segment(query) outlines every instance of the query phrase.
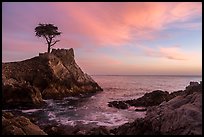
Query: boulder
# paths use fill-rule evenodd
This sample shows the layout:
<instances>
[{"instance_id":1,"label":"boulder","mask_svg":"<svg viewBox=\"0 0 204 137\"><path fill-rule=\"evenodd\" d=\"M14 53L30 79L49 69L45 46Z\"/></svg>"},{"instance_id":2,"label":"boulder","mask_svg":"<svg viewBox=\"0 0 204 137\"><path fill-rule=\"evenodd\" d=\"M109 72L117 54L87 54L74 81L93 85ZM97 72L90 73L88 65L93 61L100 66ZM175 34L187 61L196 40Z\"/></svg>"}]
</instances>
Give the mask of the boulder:
<instances>
[{"instance_id":1,"label":"boulder","mask_svg":"<svg viewBox=\"0 0 204 137\"><path fill-rule=\"evenodd\" d=\"M98 91L102 91L102 89L88 74L84 73L81 69L76 63L74 57L74 52L72 48L70 49L53 49L51 53L40 53L39 56L29 59L23 61L15 62L2 63L2 83L3 91L2 91L4 103L5 106L15 104L21 105L26 104L33 104L31 105L43 104L42 99L60 99L69 96L85 94L90 93L94 93Z\"/></svg>"},{"instance_id":2,"label":"boulder","mask_svg":"<svg viewBox=\"0 0 204 137\"><path fill-rule=\"evenodd\" d=\"M194 92L202 92L202 82L201 80L200 84L197 82L190 82L190 85L187 86L185 90L185 93L190 94Z\"/></svg>"},{"instance_id":3,"label":"boulder","mask_svg":"<svg viewBox=\"0 0 204 137\"><path fill-rule=\"evenodd\" d=\"M39 90L39 89L27 83L18 83L16 84L12 83L8 83L10 84L5 84L2 88L2 93L3 97L2 101L4 105L2 106L5 107L15 107L13 108L20 106L25 106L29 107L40 106L44 104L44 100L43 102L41 94Z\"/></svg>"},{"instance_id":4,"label":"boulder","mask_svg":"<svg viewBox=\"0 0 204 137\"><path fill-rule=\"evenodd\" d=\"M12 114L13 113L7 112L3 112L2 119L2 135L47 135L47 133L46 133L42 130L36 125L32 123L29 119L23 116L17 116L17 117Z\"/></svg>"}]
</instances>

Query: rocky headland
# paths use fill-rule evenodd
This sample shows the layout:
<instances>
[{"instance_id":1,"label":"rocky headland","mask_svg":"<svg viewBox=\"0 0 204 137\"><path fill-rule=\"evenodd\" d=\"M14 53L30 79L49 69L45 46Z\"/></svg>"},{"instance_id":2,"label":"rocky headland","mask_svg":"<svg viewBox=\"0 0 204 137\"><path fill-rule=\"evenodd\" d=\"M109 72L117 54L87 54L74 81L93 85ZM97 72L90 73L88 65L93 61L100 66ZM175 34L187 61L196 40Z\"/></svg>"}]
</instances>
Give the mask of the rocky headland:
<instances>
[{"instance_id":1,"label":"rocky headland","mask_svg":"<svg viewBox=\"0 0 204 137\"><path fill-rule=\"evenodd\" d=\"M51 53L41 53L37 56L23 61L15 62L2 63L2 104L3 109L29 108L27 109L34 108L45 107L47 103L42 100L46 99L62 99L65 97L72 96L85 97L97 92L103 90L90 76L82 71L75 61L74 56L74 51L71 47L70 49L53 49ZM40 127L35 124L35 119L31 122L28 118L33 119L30 117L26 117L21 114L14 112L15 111L7 112L3 111L2 120L2 135L48 135ZM52 131L52 128L47 130Z\"/></svg>"},{"instance_id":2,"label":"rocky headland","mask_svg":"<svg viewBox=\"0 0 204 137\"><path fill-rule=\"evenodd\" d=\"M3 97L2 100L3 104L3 108L8 108L21 106L30 107L35 107L40 106L44 104L43 99L61 99L67 96L74 96L85 95L90 93L94 93L98 91L102 91L102 89L88 74L84 73L81 69L76 63L74 57L74 52L72 48L70 49L53 49L51 53L41 53L37 56L23 61L16 62L2 63L2 93Z\"/></svg>"}]
</instances>

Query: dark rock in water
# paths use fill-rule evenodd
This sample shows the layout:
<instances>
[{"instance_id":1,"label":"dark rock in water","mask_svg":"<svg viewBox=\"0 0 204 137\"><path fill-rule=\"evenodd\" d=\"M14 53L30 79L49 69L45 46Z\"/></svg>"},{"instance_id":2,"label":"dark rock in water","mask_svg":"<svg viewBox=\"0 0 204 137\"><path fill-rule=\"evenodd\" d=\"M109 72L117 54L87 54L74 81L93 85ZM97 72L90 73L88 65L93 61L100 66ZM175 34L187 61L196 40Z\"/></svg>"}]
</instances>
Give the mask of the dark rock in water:
<instances>
[{"instance_id":1,"label":"dark rock in water","mask_svg":"<svg viewBox=\"0 0 204 137\"><path fill-rule=\"evenodd\" d=\"M202 84L200 84L197 82L190 82L190 85L186 87L186 89L185 90L181 90L170 93L170 94L166 91L156 90L149 93L146 93L141 97L137 99L128 100L124 101L116 101L108 102L108 106L111 107L115 107L121 109L126 109L129 107L127 106L144 107L155 106L160 104L165 101L167 101L166 102L179 95L190 94L195 91L200 92L201 92L202 88ZM137 111L139 111L138 109Z\"/></svg>"},{"instance_id":2,"label":"dark rock in water","mask_svg":"<svg viewBox=\"0 0 204 137\"><path fill-rule=\"evenodd\" d=\"M129 107L127 106L143 107L153 106L158 105L164 101L168 101L170 97L168 92L166 90L165 92L160 90L157 90L149 93L145 93L145 95L137 99L122 101L116 101L108 102L108 106L110 107L114 107L122 109L126 109Z\"/></svg>"},{"instance_id":3,"label":"dark rock in water","mask_svg":"<svg viewBox=\"0 0 204 137\"><path fill-rule=\"evenodd\" d=\"M3 112L2 119L2 135L48 135L36 125L32 123L29 119L23 116L21 116L15 117L12 113L8 112Z\"/></svg>"},{"instance_id":4,"label":"dark rock in water","mask_svg":"<svg viewBox=\"0 0 204 137\"><path fill-rule=\"evenodd\" d=\"M137 109L139 108L135 109L135 111L140 112L146 111L148 109L144 108Z\"/></svg>"},{"instance_id":5,"label":"dark rock in water","mask_svg":"<svg viewBox=\"0 0 204 137\"><path fill-rule=\"evenodd\" d=\"M147 113L145 118L137 119L134 122L125 124L119 127L112 130L111 132L117 135L202 135L202 86L201 84L197 85L198 84L192 86L192 88L188 90L184 90L182 94L175 97L167 102L164 102L157 106L148 107L147 109Z\"/></svg>"},{"instance_id":6,"label":"dark rock in water","mask_svg":"<svg viewBox=\"0 0 204 137\"><path fill-rule=\"evenodd\" d=\"M165 92L160 90L157 90L149 93L145 93L145 95L140 98L132 100L130 100L124 101L128 104L132 106L140 107L141 106L147 107L148 106L154 106L159 104L164 101L167 101L168 99L169 94L166 90Z\"/></svg>"},{"instance_id":7,"label":"dark rock in water","mask_svg":"<svg viewBox=\"0 0 204 137\"><path fill-rule=\"evenodd\" d=\"M21 105L26 104L38 105L43 103L42 99L61 99L67 96L73 96L81 94L94 93L98 91L102 91L102 89L88 74L84 73L76 63L74 59L74 52L72 48L67 50L65 49L53 49L51 53L40 53L39 56L29 59L23 61L17 62L2 63L2 84L3 92L2 90L3 98L3 104L8 105L17 104Z\"/></svg>"},{"instance_id":8,"label":"dark rock in water","mask_svg":"<svg viewBox=\"0 0 204 137\"><path fill-rule=\"evenodd\" d=\"M189 86L187 87L191 86L189 87L197 86L200 84L197 82L191 81Z\"/></svg>"},{"instance_id":9,"label":"dark rock in water","mask_svg":"<svg viewBox=\"0 0 204 137\"><path fill-rule=\"evenodd\" d=\"M185 90L185 93L190 94L194 92L202 92L202 82L201 80L200 84L197 82L190 82L190 85L187 86Z\"/></svg>"},{"instance_id":10,"label":"dark rock in water","mask_svg":"<svg viewBox=\"0 0 204 137\"><path fill-rule=\"evenodd\" d=\"M121 109L127 109L128 108L128 104L124 103L126 102L120 101L111 101L113 102L109 102L108 105L110 107L115 107Z\"/></svg>"}]
</instances>

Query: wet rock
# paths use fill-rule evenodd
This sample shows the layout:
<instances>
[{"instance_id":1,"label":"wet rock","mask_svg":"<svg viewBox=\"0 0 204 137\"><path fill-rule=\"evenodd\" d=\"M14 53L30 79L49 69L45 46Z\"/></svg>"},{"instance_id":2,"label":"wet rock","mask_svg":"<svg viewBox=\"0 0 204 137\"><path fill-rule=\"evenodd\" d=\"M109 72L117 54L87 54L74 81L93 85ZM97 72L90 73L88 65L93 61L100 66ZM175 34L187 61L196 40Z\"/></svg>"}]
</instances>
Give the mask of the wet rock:
<instances>
[{"instance_id":1,"label":"wet rock","mask_svg":"<svg viewBox=\"0 0 204 137\"><path fill-rule=\"evenodd\" d=\"M8 85L8 84L3 86L2 88L2 92L3 98L2 100L4 105L3 107L14 107L14 108L18 106L27 106L31 107L35 105L35 106L39 106L44 104L44 100L43 102L42 97L40 92L37 88L30 85L26 83L22 84L23 83L19 83L17 84L12 84Z\"/></svg>"},{"instance_id":2,"label":"wet rock","mask_svg":"<svg viewBox=\"0 0 204 137\"><path fill-rule=\"evenodd\" d=\"M189 86L187 87L192 86L190 87L197 86L200 84L198 82L191 81Z\"/></svg>"},{"instance_id":3,"label":"wet rock","mask_svg":"<svg viewBox=\"0 0 204 137\"><path fill-rule=\"evenodd\" d=\"M111 101L113 102L109 102L108 105L110 107L115 107L121 109L127 109L128 108L128 104L122 101Z\"/></svg>"},{"instance_id":4,"label":"wet rock","mask_svg":"<svg viewBox=\"0 0 204 137\"><path fill-rule=\"evenodd\" d=\"M142 118L141 119L137 119L133 122L131 123L127 123L121 126L120 126L117 128L110 131L112 133L115 135L158 135L161 133L157 133L152 130L153 127L152 126L151 122Z\"/></svg>"},{"instance_id":5,"label":"wet rock","mask_svg":"<svg viewBox=\"0 0 204 137\"><path fill-rule=\"evenodd\" d=\"M57 127L59 126L53 126L49 125L45 127L44 128L43 130L47 133L49 134L47 135L63 135L64 133L64 132L63 128Z\"/></svg>"},{"instance_id":6,"label":"wet rock","mask_svg":"<svg viewBox=\"0 0 204 137\"><path fill-rule=\"evenodd\" d=\"M187 86L185 90L185 93L190 94L194 92L202 92L202 82L201 80L200 84L197 82L190 82L190 85Z\"/></svg>"},{"instance_id":7,"label":"wet rock","mask_svg":"<svg viewBox=\"0 0 204 137\"><path fill-rule=\"evenodd\" d=\"M55 123L51 123L53 124L48 124L41 127L47 134L48 132L48 135L108 135L112 134L107 127L102 126L98 127L83 125L84 124L80 125L81 124L73 126L67 125L63 125Z\"/></svg>"},{"instance_id":8,"label":"wet rock","mask_svg":"<svg viewBox=\"0 0 204 137\"><path fill-rule=\"evenodd\" d=\"M166 91L157 90L153 91L149 93L145 93L143 97L142 95L142 97L135 100L136 99L132 100L130 100L124 101L128 104L132 106L138 107L142 106L143 107L154 106L159 104L164 101L167 101L169 96L169 93Z\"/></svg>"},{"instance_id":9,"label":"wet rock","mask_svg":"<svg viewBox=\"0 0 204 137\"><path fill-rule=\"evenodd\" d=\"M136 108L135 111L140 112L146 111L148 109L144 108Z\"/></svg>"},{"instance_id":10,"label":"wet rock","mask_svg":"<svg viewBox=\"0 0 204 137\"><path fill-rule=\"evenodd\" d=\"M168 92L166 91L157 90L149 93L145 93L145 95L137 99L122 101L116 101L108 102L108 106L111 107L115 107L121 109L126 109L129 107L127 106L143 107L153 106L158 105L164 101L168 101L170 98L170 96Z\"/></svg>"},{"instance_id":11,"label":"wet rock","mask_svg":"<svg viewBox=\"0 0 204 137\"><path fill-rule=\"evenodd\" d=\"M94 128L87 132L86 135L110 135L110 133L106 127L102 126L96 128Z\"/></svg>"},{"instance_id":12,"label":"wet rock","mask_svg":"<svg viewBox=\"0 0 204 137\"><path fill-rule=\"evenodd\" d=\"M94 93L98 91L102 91L102 89L88 74L84 73L81 69L76 63L74 57L74 52L72 48L70 49L53 49L51 53L41 53L36 57L22 61L16 62L2 63L2 84L3 92L2 90L3 98L3 104L8 106L14 104L18 106L27 104L32 105L43 104L42 99L61 99L67 96L71 96L76 95L88 93Z\"/></svg>"},{"instance_id":13,"label":"wet rock","mask_svg":"<svg viewBox=\"0 0 204 137\"><path fill-rule=\"evenodd\" d=\"M32 123L29 119L23 116L17 116L17 117L12 114L13 113L7 112L3 112L2 119L2 135L48 135L36 125Z\"/></svg>"}]
</instances>

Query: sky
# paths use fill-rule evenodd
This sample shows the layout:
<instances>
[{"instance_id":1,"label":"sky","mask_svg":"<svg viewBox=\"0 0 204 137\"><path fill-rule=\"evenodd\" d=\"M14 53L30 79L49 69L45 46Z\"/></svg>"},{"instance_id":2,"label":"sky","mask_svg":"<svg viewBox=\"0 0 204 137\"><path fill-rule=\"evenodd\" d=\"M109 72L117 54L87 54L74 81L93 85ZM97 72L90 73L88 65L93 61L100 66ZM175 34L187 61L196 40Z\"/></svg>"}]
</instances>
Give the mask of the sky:
<instances>
[{"instance_id":1,"label":"sky","mask_svg":"<svg viewBox=\"0 0 204 137\"><path fill-rule=\"evenodd\" d=\"M202 3L200 2L136 2L46 2L3 2L2 7L2 62L8 62L19 61L31 58L39 54L47 51L47 47L45 39L36 37L34 29L40 23L50 23L55 25L63 33L56 38L61 40L52 48L73 48L75 53L75 60L85 73L92 75L202 75Z\"/></svg>"}]
</instances>

